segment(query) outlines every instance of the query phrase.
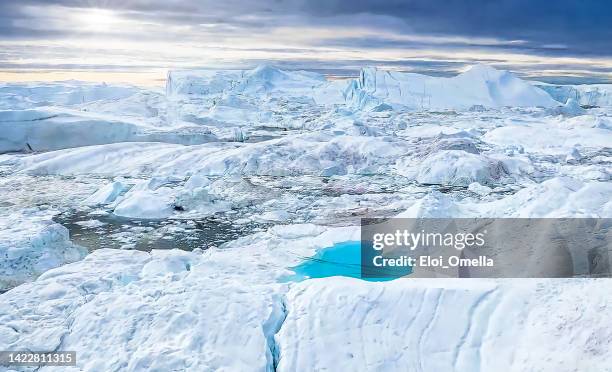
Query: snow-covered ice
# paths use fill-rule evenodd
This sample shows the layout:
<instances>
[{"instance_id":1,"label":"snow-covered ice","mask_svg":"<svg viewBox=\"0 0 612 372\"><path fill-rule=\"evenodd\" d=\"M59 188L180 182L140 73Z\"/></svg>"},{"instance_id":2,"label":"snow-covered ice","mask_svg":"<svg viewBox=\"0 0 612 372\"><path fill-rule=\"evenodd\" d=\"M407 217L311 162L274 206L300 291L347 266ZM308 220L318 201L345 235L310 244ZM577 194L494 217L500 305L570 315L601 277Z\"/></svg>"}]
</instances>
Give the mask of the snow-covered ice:
<instances>
[{"instance_id":1,"label":"snow-covered ice","mask_svg":"<svg viewBox=\"0 0 612 372\"><path fill-rule=\"evenodd\" d=\"M25 211L21 213L13 213L0 217L0 269L0 291L4 290L34 279L39 275L50 269L82 259L87 253L86 249L72 243L69 238L69 232L65 227L51 221L49 216L31 211Z\"/></svg>"},{"instance_id":2,"label":"snow-covered ice","mask_svg":"<svg viewBox=\"0 0 612 372\"><path fill-rule=\"evenodd\" d=\"M426 184L436 184L462 186L466 186L474 182L479 182L483 184L492 184L499 181L507 175L507 172L500 161L487 158L481 155L471 154L461 150L443 150L424 159L418 169L416 179L419 183Z\"/></svg>"},{"instance_id":3,"label":"snow-covered ice","mask_svg":"<svg viewBox=\"0 0 612 372\"><path fill-rule=\"evenodd\" d=\"M607 280L522 280L508 281L472 280L458 281L416 279L412 280L397 280L385 283L372 283L345 278L337 278L332 282L320 278L295 285L287 295L287 317L277 337L281 356L278 371L348 370L437 371L515 371L536 370L543 371L606 370L609 366L609 345L612 340L612 333L600 325L607 322L607 316L599 311L611 306Z\"/></svg>"},{"instance_id":4,"label":"snow-covered ice","mask_svg":"<svg viewBox=\"0 0 612 372\"><path fill-rule=\"evenodd\" d=\"M607 279L521 280L446 280L400 279L384 283L337 277L290 282L291 268L333 244L360 240L359 220L364 217L492 217L509 218L612 217L612 126L609 85L564 86L525 81L511 73L480 64L455 77L435 77L364 67L357 78L333 80L309 71L285 71L266 65L250 70L170 70L165 90L75 82L0 84L0 293L0 350L76 350L78 370L216 370L220 371L397 370L421 371L526 370L551 371L610 370L612 338L607 314L611 305Z\"/></svg>"}]
</instances>

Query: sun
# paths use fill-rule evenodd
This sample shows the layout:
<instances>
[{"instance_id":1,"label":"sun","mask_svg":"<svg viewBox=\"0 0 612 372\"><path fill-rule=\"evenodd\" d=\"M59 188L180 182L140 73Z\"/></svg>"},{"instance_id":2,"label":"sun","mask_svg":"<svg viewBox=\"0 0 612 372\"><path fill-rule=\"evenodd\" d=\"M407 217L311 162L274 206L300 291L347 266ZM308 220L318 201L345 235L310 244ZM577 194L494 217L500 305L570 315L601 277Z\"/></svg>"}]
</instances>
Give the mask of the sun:
<instances>
[{"instance_id":1,"label":"sun","mask_svg":"<svg viewBox=\"0 0 612 372\"><path fill-rule=\"evenodd\" d=\"M82 25L84 29L96 32L103 32L112 30L115 26L119 24L121 20L113 11L105 9L91 8L83 9L72 15L78 23Z\"/></svg>"}]
</instances>

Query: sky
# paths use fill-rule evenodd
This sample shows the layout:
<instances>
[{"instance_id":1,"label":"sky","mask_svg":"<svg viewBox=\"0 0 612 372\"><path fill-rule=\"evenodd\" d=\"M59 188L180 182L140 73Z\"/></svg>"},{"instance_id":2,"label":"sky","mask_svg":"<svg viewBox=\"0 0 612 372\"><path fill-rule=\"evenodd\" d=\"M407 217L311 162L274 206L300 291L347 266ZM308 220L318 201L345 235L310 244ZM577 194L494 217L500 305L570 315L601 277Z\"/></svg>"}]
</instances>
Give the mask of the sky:
<instances>
[{"instance_id":1,"label":"sky","mask_svg":"<svg viewBox=\"0 0 612 372\"><path fill-rule=\"evenodd\" d=\"M558 83L612 82L612 1L602 0L347 0L0 0L0 80L30 80L45 76L58 79L69 78L135 80L156 84L163 81L167 69L186 68L249 68L262 63L269 63L286 69L308 69L335 75L354 75L360 67L374 65L382 68L446 76L455 74L476 63L485 63L515 72L523 77Z\"/></svg>"}]
</instances>

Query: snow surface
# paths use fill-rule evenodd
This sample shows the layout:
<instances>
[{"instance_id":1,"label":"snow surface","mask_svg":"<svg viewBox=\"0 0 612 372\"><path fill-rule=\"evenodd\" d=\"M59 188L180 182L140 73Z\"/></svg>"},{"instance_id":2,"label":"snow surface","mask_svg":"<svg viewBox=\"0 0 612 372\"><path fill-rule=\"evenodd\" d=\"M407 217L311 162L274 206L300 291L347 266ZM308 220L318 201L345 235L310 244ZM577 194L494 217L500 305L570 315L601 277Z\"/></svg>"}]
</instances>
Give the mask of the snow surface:
<instances>
[{"instance_id":1,"label":"snow surface","mask_svg":"<svg viewBox=\"0 0 612 372\"><path fill-rule=\"evenodd\" d=\"M360 217L612 217L612 126L604 86L559 87L523 81L510 73L481 65L450 79L366 68L358 79L330 80L320 74L261 66L253 70L236 71L186 70L169 72L165 91L75 82L0 85L0 237L0 292L0 328L0 350L76 350L78 370L195 370L236 371L355 370L464 371L483 370L542 371L611 370L608 280L432 280L402 279L382 284L338 277L288 283L292 268L323 249L338 243L359 240ZM595 92L599 108L583 109L586 92Z\"/></svg>"},{"instance_id":2,"label":"snow surface","mask_svg":"<svg viewBox=\"0 0 612 372\"><path fill-rule=\"evenodd\" d=\"M403 279L382 283L370 283L347 278L335 278L334 282L318 279L297 284L287 295L287 317L277 337L281 357L277 371L347 370L438 371L517 371L534 370L543 371L606 370L609 366L608 346L612 339L612 332L597 325L608 317L598 310L611 306L607 280L517 280L513 281L467 280L461 282L450 280Z\"/></svg>"}]
</instances>

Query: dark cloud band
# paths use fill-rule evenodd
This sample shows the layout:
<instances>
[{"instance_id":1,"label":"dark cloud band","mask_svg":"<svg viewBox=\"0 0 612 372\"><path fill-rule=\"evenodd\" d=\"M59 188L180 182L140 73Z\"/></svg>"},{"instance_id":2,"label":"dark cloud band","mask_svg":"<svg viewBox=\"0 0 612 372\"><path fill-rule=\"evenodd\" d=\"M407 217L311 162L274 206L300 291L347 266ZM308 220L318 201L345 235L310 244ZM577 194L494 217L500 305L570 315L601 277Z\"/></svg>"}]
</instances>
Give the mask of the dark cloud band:
<instances>
[{"instance_id":1,"label":"dark cloud band","mask_svg":"<svg viewBox=\"0 0 612 372\"><path fill-rule=\"evenodd\" d=\"M18 2L0 1L0 41L57 40L74 36L89 37L103 32L88 30L84 24L71 24L70 13L74 10L93 8L109 9L125 18L158 25L153 31L115 34L110 31L108 37L130 40L148 40L180 41L201 39L199 32L205 32L222 46L226 38L266 34L278 27L327 30L333 35L318 39L314 35L309 45L293 45L295 49L308 54L308 47L321 47L360 50L441 50L447 52L473 50L504 53L519 53L537 57L608 58L612 55L612 2L604 0L496 0L449 0L443 1L421 0L267 0L256 1L246 0L204 1L172 0L23 0ZM371 32L367 35L333 36L334 30L343 28L367 28ZM51 20L48 11L49 7L60 9L59 19ZM167 30L173 26L185 27L188 31L179 35ZM406 35L426 37L418 39L401 38ZM325 65L324 61L311 61L314 66ZM440 39L434 42L427 37ZM62 11L66 17L62 23ZM452 38L464 38L458 41Z\"/></svg>"}]
</instances>

